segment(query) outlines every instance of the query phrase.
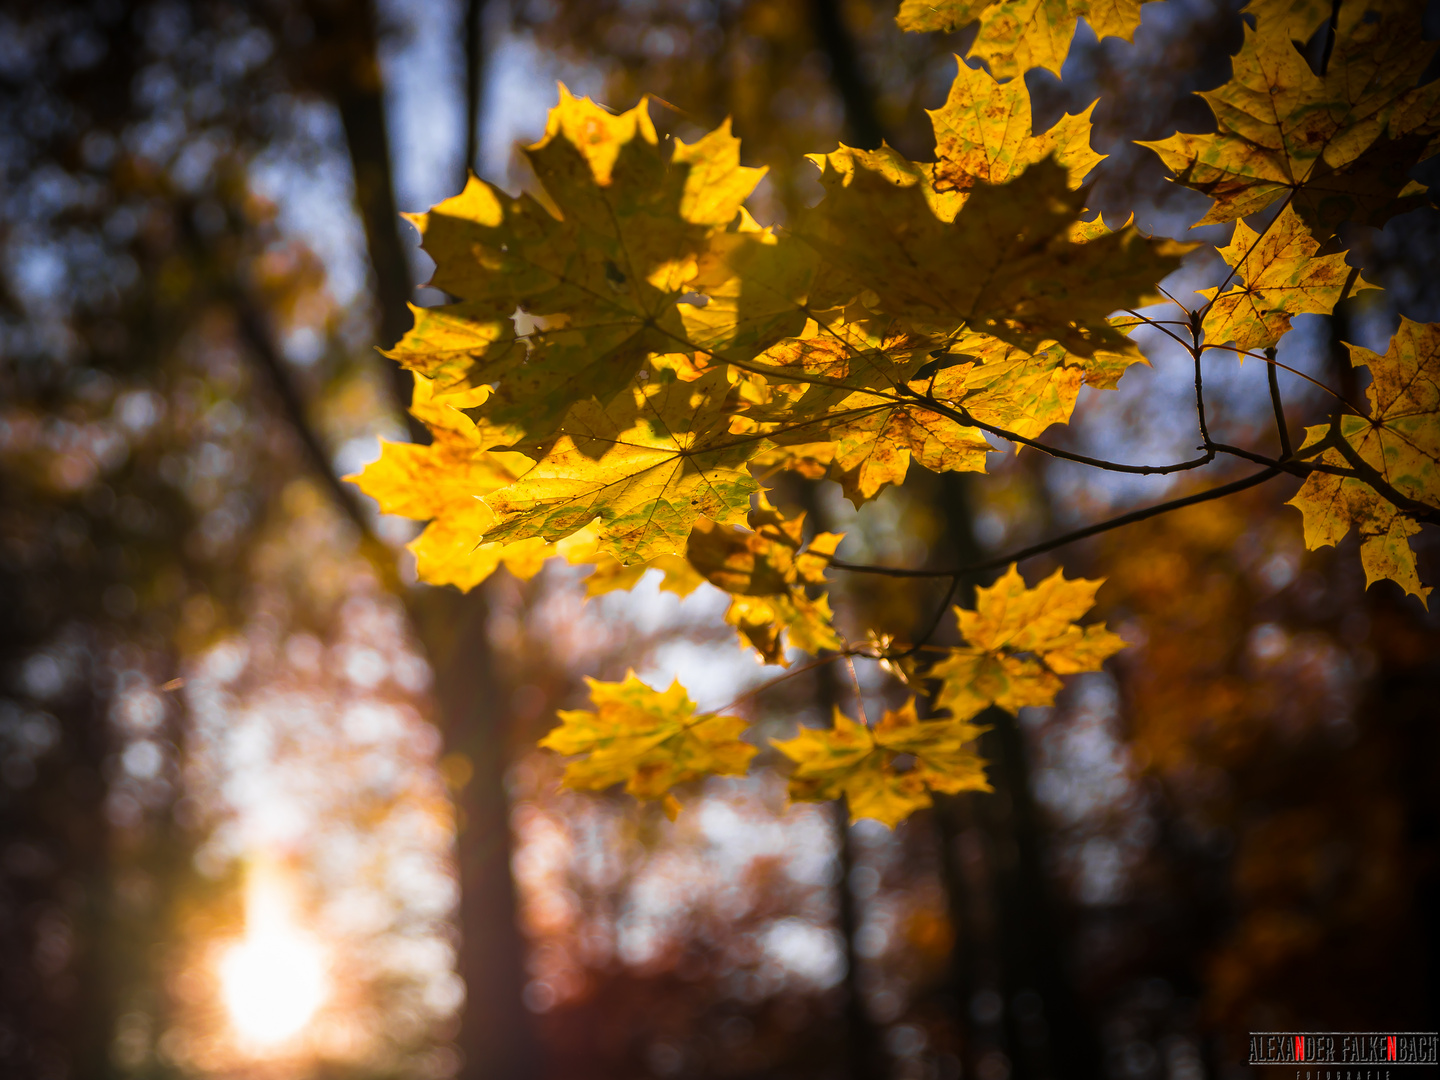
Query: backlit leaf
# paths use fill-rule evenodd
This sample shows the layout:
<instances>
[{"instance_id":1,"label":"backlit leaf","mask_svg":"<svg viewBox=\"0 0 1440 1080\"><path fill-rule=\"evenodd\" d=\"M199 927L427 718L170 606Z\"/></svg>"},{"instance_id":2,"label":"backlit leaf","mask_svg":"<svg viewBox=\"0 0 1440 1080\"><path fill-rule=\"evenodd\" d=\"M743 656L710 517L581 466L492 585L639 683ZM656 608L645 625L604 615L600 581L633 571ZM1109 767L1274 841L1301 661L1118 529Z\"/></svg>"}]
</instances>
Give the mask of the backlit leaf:
<instances>
[{"instance_id":1,"label":"backlit leaf","mask_svg":"<svg viewBox=\"0 0 1440 1080\"><path fill-rule=\"evenodd\" d=\"M1319 256L1320 243L1314 239L1291 207L1286 206L1261 236L1242 221L1237 222L1232 242L1218 251L1227 264L1236 269L1235 284L1219 294L1217 289L1202 290L1202 294L1212 301L1202 323L1207 341L1215 345L1231 342L1242 351L1272 346L1291 328L1291 316L1306 313L1329 314L1340 299L1351 271L1343 253ZM1352 292L1375 287L1362 279L1355 280Z\"/></svg>"},{"instance_id":2,"label":"backlit leaf","mask_svg":"<svg viewBox=\"0 0 1440 1080\"><path fill-rule=\"evenodd\" d=\"M1318 240L1328 237L1340 221L1352 218L1382 225L1410 167L1433 151L1426 139L1440 124L1440 84L1416 85L1436 48L1421 42L1420 8L1406 0L1359 0L1342 6L1335 44L1324 76L1314 74L1292 40L1293 19L1264 15L1284 5L1266 5L1256 28L1247 27L1231 81L1202 94L1216 116L1218 131L1207 134L1178 134L1151 145L1182 182L1216 199L1200 224L1229 221L1259 211L1288 191L1293 194L1295 209Z\"/></svg>"},{"instance_id":3,"label":"backlit leaf","mask_svg":"<svg viewBox=\"0 0 1440 1080\"><path fill-rule=\"evenodd\" d=\"M1433 507L1440 507L1440 324L1419 324L1403 318L1383 357L1360 346L1348 345L1353 366L1368 366L1373 380L1367 391L1370 417L1344 415L1340 422L1340 437L1402 497ZM1303 513L1306 545L1311 549L1340 542L1354 527L1362 537L1361 554L1369 585L1382 578L1395 581L1424 604L1431 589L1421 584L1409 540L1420 528L1412 517L1363 480L1314 471L1291 501ZM1326 449L1319 459L1328 465L1347 466L1346 458L1335 449ZM1306 447L1326 438L1330 428L1318 425L1307 430Z\"/></svg>"},{"instance_id":4,"label":"backlit leaf","mask_svg":"<svg viewBox=\"0 0 1440 1080\"><path fill-rule=\"evenodd\" d=\"M873 729L849 719L836 709L831 729L802 728L795 738L771 743L795 764L787 792L792 802L846 798L851 820L873 818L893 827L919 809L932 805L932 792L953 793L969 790L991 791L984 773L984 763L975 753L974 742L985 729L956 718L920 721L912 698L900 709L886 712Z\"/></svg>"},{"instance_id":5,"label":"backlit leaf","mask_svg":"<svg viewBox=\"0 0 1440 1080\"><path fill-rule=\"evenodd\" d=\"M649 358L688 349L682 302L719 237L731 248L750 241L727 233L763 170L740 167L738 144L725 125L691 145L657 138L645 100L628 112L615 116L586 99L575 99L562 86L559 106L551 110L544 138L523 151L543 191L516 199L473 176L463 193L413 218L437 267L432 283L462 300L449 308L418 314L415 327L390 355L413 368L454 381L497 384L482 410L491 424L509 431L511 441L547 438L572 406L594 397L604 406L622 391ZM707 332L711 347L729 342L737 327L711 317ZM780 317L799 325L793 310Z\"/></svg>"},{"instance_id":6,"label":"backlit leaf","mask_svg":"<svg viewBox=\"0 0 1440 1080\"><path fill-rule=\"evenodd\" d=\"M937 708L948 710L959 719L969 719L993 704L1012 712L1024 706L1049 705L1062 686L1060 675L1099 670L1104 660L1126 646L1124 640L1101 625L1079 626L1076 621L1091 608L1101 580L1065 579L1059 570L1030 589L1013 564L992 587L977 589L975 610L955 609L960 632L966 644L952 650L930 670L930 676L942 682L935 699Z\"/></svg>"},{"instance_id":7,"label":"backlit leaf","mask_svg":"<svg viewBox=\"0 0 1440 1080\"><path fill-rule=\"evenodd\" d=\"M665 798L673 786L709 775L742 775L757 749L740 739L748 724L739 717L695 712L696 707L677 680L664 692L653 689L630 672L618 683L587 679L595 709L559 711L560 724L538 743L565 756L584 755L566 765L562 785L575 790L602 790L623 782L628 793L645 801Z\"/></svg>"},{"instance_id":8,"label":"backlit leaf","mask_svg":"<svg viewBox=\"0 0 1440 1080\"><path fill-rule=\"evenodd\" d=\"M744 464L762 448L760 439L729 435L721 418L727 386L722 371L715 371L693 382L660 379L633 389L603 408L593 400L575 405L564 420L561 434L541 453L533 467L512 484L486 495L485 502L497 518L486 539L510 542L536 536L555 541L596 521L601 549L627 564L660 555L681 553L696 518L705 517L724 524L742 520L757 486Z\"/></svg>"},{"instance_id":9,"label":"backlit leaf","mask_svg":"<svg viewBox=\"0 0 1440 1080\"><path fill-rule=\"evenodd\" d=\"M986 60L997 78L1017 77L1029 68L1042 67L1059 74L1073 38L1077 19L1084 17L1099 37L1117 36L1130 41L1140 21L1140 0L919 0L902 0L897 17L898 26L907 31L958 31L979 20L979 30L970 53Z\"/></svg>"}]
</instances>

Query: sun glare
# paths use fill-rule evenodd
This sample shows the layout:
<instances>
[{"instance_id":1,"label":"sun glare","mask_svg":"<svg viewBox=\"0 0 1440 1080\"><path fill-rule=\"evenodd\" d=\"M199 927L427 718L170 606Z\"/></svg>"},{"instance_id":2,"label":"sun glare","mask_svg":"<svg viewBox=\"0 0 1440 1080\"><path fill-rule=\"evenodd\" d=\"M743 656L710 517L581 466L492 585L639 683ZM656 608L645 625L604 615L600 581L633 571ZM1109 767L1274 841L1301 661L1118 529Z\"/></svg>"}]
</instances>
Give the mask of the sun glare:
<instances>
[{"instance_id":1,"label":"sun glare","mask_svg":"<svg viewBox=\"0 0 1440 1080\"><path fill-rule=\"evenodd\" d=\"M316 939L295 925L292 900L282 880L274 872L256 871L247 882L245 935L224 952L219 969L222 997L231 1022L239 1037L257 1049L273 1049L301 1033L328 994L328 983L324 952Z\"/></svg>"}]
</instances>

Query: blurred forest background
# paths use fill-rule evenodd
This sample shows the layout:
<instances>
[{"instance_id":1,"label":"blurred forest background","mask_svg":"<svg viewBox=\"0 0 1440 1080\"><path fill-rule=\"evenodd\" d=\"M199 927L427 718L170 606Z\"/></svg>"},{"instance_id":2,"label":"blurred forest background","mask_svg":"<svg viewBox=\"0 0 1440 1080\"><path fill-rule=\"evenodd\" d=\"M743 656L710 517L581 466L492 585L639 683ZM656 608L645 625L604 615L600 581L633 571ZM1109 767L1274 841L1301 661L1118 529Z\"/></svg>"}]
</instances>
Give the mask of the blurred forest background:
<instances>
[{"instance_id":1,"label":"blurred forest background","mask_svg":"<svg viewBox=\"0 0 1440 1080\"><path fill-rule=\"evenodd\" d=\"M468 166L514 191L526 183L509 149L540 134L557 79L618 109L651 92L658 126L688 139L731 115L750 163L771 167L753 210L779 223L820 193L803 153L886 141L921 159L966 35L901 35L890 0L9 0L0 23L0 1075L21 1078L338 1077L527 1080L729 1077L1195 1080L1241 1074L1249 1029L1436 1029L1440 1001L1440 622L1387 581L1367 592L1353 551L1305 553L1284 484L1131 527L1024 567L1106 577L1101 613L1134 644L1105 673L1076 677L1055 709L1029 710L985 736L997 793L952 797L892 832L867 821L846 829L827 806L784 808L783 779L768 767L691 792L675 825L626 798L557 794L558 762L533 746L559 709L584 701L583 676L682 679L712 709L771 675L737 647L708 586L683 601L649 583L587 602L580 571L553 565L526 582L503 573L468 595L416 586L403 546L413 533L338 480L377 456L377 437L423 437L405 413L410 381L374 350L399 338L429 267L400 211L419 211L460 189ZM1178 237L1207 205L1132 143L1212 122L1196 92L1226 80L1243 21L1235 0L1148 3L1133 45L1080 30L1062 78L1030 71L1039 129L1097 99L1095 208ZM848 538L847 557L951 565L1184 489L1182 478L1084 477L1055 459L996 452L988 480L920 478L855 512L830 485L794 495ZM1440 321L1440 213L1430 207L1345 237L1373 290L1329 318L1300 316L1280 359L1355 394L1339 338L1381 347L1400 316ZM1152 362L1106 396L1088 391L1063 444L1096 453L1121 427L1165 457L1183 438L1183 399L1164 396L1164 343L1145 341ZM238 987L227 960L268 899L323 971L295 1033L245 1025L246 1011L303 991L281 963ZM1214 373L1216 438L1262 440L1271 420L1259 364ZM823 721L837 686L807 675L747 704L772 736ZM848 581L836 607L919 622L940 602L928 586ZM1319 399L1291 379L1291 426L1314 418ZM1197 252L1174 287L1204 287L1216 261ZM895 701L886 673L860 665L866 696ZM1434 535L1425 535L1422 576L1440 578Z\"/></svg>"}]
</instances>

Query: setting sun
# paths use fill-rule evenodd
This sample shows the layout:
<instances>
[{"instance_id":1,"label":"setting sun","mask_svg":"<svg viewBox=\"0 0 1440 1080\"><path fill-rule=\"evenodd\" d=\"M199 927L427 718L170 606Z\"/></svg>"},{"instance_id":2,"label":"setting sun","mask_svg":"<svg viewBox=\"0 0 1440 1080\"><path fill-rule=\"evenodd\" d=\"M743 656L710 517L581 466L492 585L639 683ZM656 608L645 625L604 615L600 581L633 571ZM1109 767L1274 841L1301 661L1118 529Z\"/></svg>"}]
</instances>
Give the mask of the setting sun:
<instances>
[{"instance_id":1,"label":"setting sun","mask_svg":"<svg viewBox=\"0 0 1440 1080\"><path fill-rule=\"evenodd\" d=\"M247 885L245 936L224 951L219 970L223 1000L235 1032L246 1042L262 1049L274 1047L301 1033L329 992L324 952L315 938L295 925L292 902L282 881L272 873L256 872Z\"/></svg>"}]
</instances>

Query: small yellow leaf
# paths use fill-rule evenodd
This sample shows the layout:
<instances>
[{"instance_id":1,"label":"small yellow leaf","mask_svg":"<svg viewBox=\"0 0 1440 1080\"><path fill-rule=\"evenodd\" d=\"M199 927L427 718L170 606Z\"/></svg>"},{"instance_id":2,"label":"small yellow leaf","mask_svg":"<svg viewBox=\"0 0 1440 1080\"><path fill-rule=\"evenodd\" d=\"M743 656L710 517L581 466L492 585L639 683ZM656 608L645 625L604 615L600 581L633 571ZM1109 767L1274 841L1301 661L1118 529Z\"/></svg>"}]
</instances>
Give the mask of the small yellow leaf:
<instances>
[{"instance_id":1,"label":"small yellow leaf","mask_svg":"<svg viewBox=\"0 0 1440 1080\"><path fill-rule=\"evenodd\" d=\"M575 790L602 790L623 782L626 792L642 800L665 799L667 814L679 808L669 791L674 785L711 775L744 775L757 748L739 739L748 725L739 717L695 712L696 707L677 680L664 692L654 690L629 671L622 682L609 683L587 678L595 711L569 710L559 712L561 723L538 743L565 756L583 755L567 765L561 784Z\"/></svg>"},{"instance_id":2,"label":"small yellow leaf","mask_svg":"<svg viewBox=\"0 0 1440 1080\"><path fill-rule=\"evenodd\" d=\"M966 720L993 704L1012 712L1024 706L1049 705L1062 686L1060 675L1099 670L1104 660L1126 646L1124 640L1101 625L1081 627L1075 622L1091 609L1101 580L1065 579L1060 569L1033 588L1028 588L1013 564L992 587L977 589L975 610L955 609L960 632L967 644L953 649L930 670L930 677L940 680L935 706Z\"/></svg>"},{"instance_id":3,"label":"small yellow leaf","mask_svg":"<svg viewBox=\"0 0 1440 1080\"><path fill-rule=\"evenodd\" d=\"M836 709L831 729L802 728L794 739L771 743L795 764L788 789L791 802L846 798L852 820L871 817L891 827L932 802L932 792L955 793L966 790L992 790L984 774L984 762L974 753L974 742L984 730L959 719L919 721L913 697L900 709L886 712L873 729L850 720ZM903 758L912 759L906 768Z\"/></svg>"},{"instance_id":4,"label":"small yellow leaf","mask_svg":"<svg viewBox=\"0 0 1440 1080\"><path fill-rule=\"evenodd\" d=\"M1291 327L1291 316L1304 313L1329 314L1340 299L1351 271L1343 253L1319 256L1320 242L1314 239L1292 207L1286 206L1261 236L1242 221L1238 221L1231 243L1218 252L1236 272L1237 283L1220 294L1214 288L1203 293L1210 301L1202 324L1208 344L1232 343L1243 351L1273 346ZM1376 287L1357 277L1353 291Z\"/></svg>"},{"instance_id":5,"label":"small yellow leaf","mask_svg":"<svg viewBox=\"0 0 1440 1080\"><path fill-rule=\"evenodd\" d=\"M1370 417L1343 416L1339 433L1366 465L1375 470L1399 495L1433 507L1440 506L1440 324L1419 324L1403 318L1384 356L1358 346L1348 345L1353 366L1368 366L1373 380L1367 391ZM1388 577L1426 605L1430 588L1421 585L1409 539L1420 528L1413 519L1363 479L1314 471L1289 503L1303 512L1306 547L1312 549L1340 542L1354 526L1362 537L1361 555L1369 583ZM1350 467L1344 456L1334 449L1326 449L1319 458L1327 465ZM1318 426L1308 429L1305 446L1312 446L1327 436L1329 428Z\"/></svg>"},{"instance_id":6,"label":"small yellow leaf","mask_svg":"<svg viewBox=\"0 0 1440 1080\"><path fill-rule=\"evenodd\" d=\"M997 78L1017 78L1030 68L1043 67L1059 75L1070 46L1078 18L1084 17L1099 37L1117 36L1129 42L1140 22L1140 0L946 0L901 0L896 23L906 31L957 31L979 20L978 32L970 52L986 60Z\"/></svg>"}]
</instances>

